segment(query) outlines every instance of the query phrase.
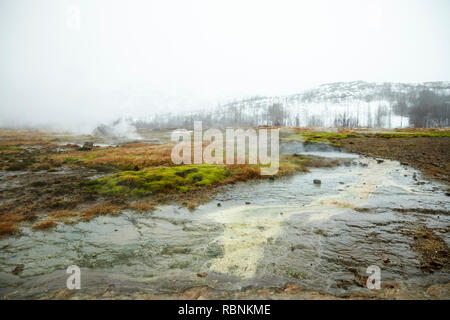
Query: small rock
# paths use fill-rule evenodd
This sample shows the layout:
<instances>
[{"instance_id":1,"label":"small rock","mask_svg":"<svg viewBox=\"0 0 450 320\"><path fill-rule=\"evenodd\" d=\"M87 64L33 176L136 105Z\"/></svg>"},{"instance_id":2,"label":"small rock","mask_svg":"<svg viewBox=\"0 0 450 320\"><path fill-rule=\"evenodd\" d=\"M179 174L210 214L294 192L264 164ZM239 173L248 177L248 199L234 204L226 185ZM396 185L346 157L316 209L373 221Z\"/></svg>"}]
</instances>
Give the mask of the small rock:
<instances>
[{"instance_id":1,"label":"small rock","mask_svg":"<svg viewBox=\"0 0 450 320\"><path fill-rule=\"evenodd\" d=\"M96 257L97 256L94 252L92 255L92 257Z\"/></svg>"},{"instance_id":2,"label":"small rock","mask_svg":"<svg viewBox=\"0 0 450 320\"><path fill-rule=\"evenodd\" d=\"M245 202L246 205L250 205L252 203L248 202Z\"/></svg>"},{"instance_id":3,"label":"small rock","mask_svg":"<svg viewBox=\"0 0 450 320\"><path fill-rule=\"evenodd\" d=\"M384 163L384 160L380 159L377 159L377 163L379 164Z\"/></svg>"},{"instance_id":4,"label":"small rock","mask_svg":"<svg viewBox=\"0 0 450 320\"><path fill-rule=\"evenodd\" d=\"M448 231L444 229L440 229L439 232L441 233L445 233Z\"/></svg>"},{"instance_id":5,"label":"small rock","mask_svg":"<svg viewBox=\"0 0 450 320\"><path fill-rule=\"evenodd\" d=\"M352 286L352 282L348 281L349 280L339 279L336 284L337 287L340 288L344 289L346 290Z\"/></svg>"},{"instance_id":6,"label":"small rock","mask_svg":"<svg viewBox=\"0 0 450 320\"><path fill-rule=\"evenodd\" d=\"M368 167L368 164L366 163L360 163L358 164L362 167Z\"/></svg>"},{"instance_id":7,"label":"small rock","mask_svg":"<svg viewBox=\"0 0 450 320\"><path fill-rule=\"evenodd\" d=\"M18 275L20 273L24 270L24 265L22 264L20 264L16 266L12 272L14 275Z\"/></svg>"},{"instance_id":8,"label":"small rock","mask_svg":"<svg viewBox=\"0 0 450 320\"><path fill-rule=\"evenodd\" d=\"M314 179L313 182L314 184L319 185L321 184L321 180L317 179Z\"/></svg>"},{"instance_id":9,"label":"small rock","mask_svg":"<svg viewBox=\"0 0 450 320\"><path fill-rule=\"evenodd\" d=\"M93 149L93 143L91 142L85 142L81 148L78 149L81 151L89 151Z\"/></svg>"},{"instance_id":10,"label":"small rock","mask_svg":"<svg viewBox=\"0 0 450 320\"><path fill-rule=\"evenodd\" d=\"M383 284L382 283L381 288L386 289L393 289L398 288L398 284L396 283L386 283L388 284Z\"/></svg>"},{"instance_id":11,"label":"small rock","mask_svg":"<svg viewBox=\"0 0 450 320\"><path fill-rule=\"evenodd\" d=\"M221 203L217 203L217 207L221 207L222 206Z\"/></svg>"},{"instance_id":12,"label":"small rock","mask_svg":"<svg viewBox=\"0 0 450 320\"><path fill-rule=\"evenodd\" d=\"M207 276L208 274L205 272L200 272L196 274L198 275L196 276L203 278Z\"/></svg>"},{"instance_id":13,"label":"small rock","mask_svg":"<svg viewBox=\"0 0 450 320\"><path fill-rule=\"evenodd\" d=\"M386 258L382 261L386 264L390 263L390 259L388 258Z\"/></svg>"}]
</instances>

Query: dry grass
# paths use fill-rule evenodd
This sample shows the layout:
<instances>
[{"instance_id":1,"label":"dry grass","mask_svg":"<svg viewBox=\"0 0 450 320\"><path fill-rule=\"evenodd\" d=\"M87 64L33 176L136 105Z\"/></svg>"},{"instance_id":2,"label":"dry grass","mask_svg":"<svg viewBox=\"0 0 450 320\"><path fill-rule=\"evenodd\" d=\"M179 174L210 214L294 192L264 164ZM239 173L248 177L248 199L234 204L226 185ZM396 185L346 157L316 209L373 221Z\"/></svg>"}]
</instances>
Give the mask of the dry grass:
<instances>
[{"instance_id":1,"label":"dry grass","mask_svg":"<svg viewBox=\"0 0 450 320\"><path fill-rule=\"evenodd\" d=\"M0 145L31 145L47 143L48 141L45 140L45 136L43 132L32 130L0 130Z\"/></svg>"},{"instance_id":2,"label":"dry grass","mask_svg":"<svg viewBox=\"0 0 450 320\"><path fill-rule=\"evenodd\" d=\"M155 210L157 204L156 201L143 201L141 202L135 202L130 204L129 207L129 208L141 213Z\"/></svg>"},{"instance_id":3,"label":"dry grass","mask_svg":"<svg viewBox=\"0 0 450 320\"><path fill-rule=\"evenodd\" d=\"M228 165L226 166L232 173L232 174L226 182L230 182L245 181L253 179L258 179L262 177L260 174L260 170L259 166L255 165Z\"/></svg>"},{"instance_id":4,"label":"dry grass","mask_svg":"<svg viewBox=\"0 0 450 320\"><path fill-rule=\"evenodd\" d=\"M7 213L0 215L0 222L9 222L16 223L24 221L31 221L37 218L36 217L34 214L26 214L11 212L12 213Z\"/></svg>"},{"instance_id":5,"label":"dry grass","mask_svg":"<svg viewBox=\"0 0 450 320\"><path fill-rule=\"evenodd\" d=\"M110 214L116 214L124 207L109 203L104 203L95 206L91 208L84 211L80 219L82 221L88 221L98 216Z\"/></svg>"},{"instance_id":6,"label":"dry grass","mask_svg":"<svg viewBox=\"0 0 450 320\"><path fill-rule=\"evenodd\" d=\"M31 228L34 230L42 230L51 228L56 226L58 224L52 220L47 220L36 224Z\"/></svg>"},{"instance_id":7,"label":"dry grass","mask_svg":"<svg viewBox=\"0 0 450 320\"><path fill-rule=\"evenodd\" d=\"M77 212L74 212L66 210L58 210L60 211L55 211L50 213L49 216L50 219L54 221L60 221L64 223L68 224L76 222L77 219L79 215Z\"/></svg>"},{"instance_id":8,"label":"dry grass","mask_svg":"<svg viewBox=\"0 0 450 320\"><path fill-rule=\"evenodd\" d=\"M61 218L74 217L78 215L74 212L73 212L66 210L61 210L57 211L51 212L49 216L56 218Z\"/></svg>"},{"instance_id":9,"label":"dry grass","mask_svg":"<svg viewBox=\"0 0 450 320\"><path fill-rule=\"evenodd\" d=\"M131 170L154 167L161 165L172 165L171 156L171 152L173 145L150 145L149 144L133 144L117 147L113 147L87 152L78 151L55 155L52 158L57 165L65 164L82 165L87 167L96 169L103 168L108 169Z\"/></svg>"},{"instance_id":10,"label":"dry grass","mask_svg":"<svg viewBox=\"0 0 450 320\"><path fill-rule=\"evenodd\" d=\"M18 228L16 224L12 222L1 222L0 225L0 235L10 235L16 233L18 230Z\"/></svg>"}]
</instances>

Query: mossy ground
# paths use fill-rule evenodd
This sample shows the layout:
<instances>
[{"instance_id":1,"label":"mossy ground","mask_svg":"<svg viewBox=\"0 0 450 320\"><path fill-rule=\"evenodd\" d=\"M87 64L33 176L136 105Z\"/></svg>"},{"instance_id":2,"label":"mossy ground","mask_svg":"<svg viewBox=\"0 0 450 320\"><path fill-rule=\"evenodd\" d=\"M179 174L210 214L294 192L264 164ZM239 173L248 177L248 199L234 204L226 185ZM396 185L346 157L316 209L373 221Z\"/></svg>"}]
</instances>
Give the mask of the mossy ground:
<instances>
[{"instance_id":1,"label":"mossy ground","mask_svg":"<svg viewBox=\"0 0 450 320\"><path fill-rule=\"evenodd\" d=\"M187 192L197 187L208 186L218 183L231 175L231 171L222 166L206 165L186 165L188 166L164 167L139 171L124 171L105 177L93 180L84 185L83 188L88 192L92 192L104 195L112 195L124 197L132 197L137 198L159 193L164 192Z\"/></svg>"},{"instance_id":2,"label":"mossy ground","mask_svg":"<svg viewBox=\"0 0 450 320\"><path fill-rule=\"evenodd\" d=\"M341 130L337 132L294 132L289 132L282 137L282 140L287 141L301 141L305 143L319 143L332 145L341 148L343 140L347 139L362 138L380 138L384 139L401 138L437 137L450 137L450 130L442 129L411 129L409 130L403 129L396 131L379 131L357 130Z\"/></svg>"}]
</instances>

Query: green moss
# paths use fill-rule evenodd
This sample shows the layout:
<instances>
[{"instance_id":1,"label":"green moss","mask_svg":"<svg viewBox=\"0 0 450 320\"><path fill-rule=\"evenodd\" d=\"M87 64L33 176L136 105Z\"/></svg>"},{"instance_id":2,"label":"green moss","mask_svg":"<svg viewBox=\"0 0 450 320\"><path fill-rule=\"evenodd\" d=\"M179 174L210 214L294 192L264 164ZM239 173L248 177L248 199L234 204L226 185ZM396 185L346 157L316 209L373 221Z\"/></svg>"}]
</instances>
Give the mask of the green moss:
<instances>
[{"instance_id":1,"label":"green moss","mask_svg":"<svg viewBox=\"0 0 450 320\"><path fill-rule=\"evenodd\" d=\"M318 132L316 133L297 133L289 135L281 140L288 141L301 141L305 143L319 143L335 145L339 145L339 140L343 139L352 138L360 138L365 136L351 133L350 134L346 133L347 134L328 132Z\"/></svg>"},{"instance_id":2,"label":"green moss","mask_svg":"<svg viewBox=\"0 0 450 320\"><path fill-rule=\"evenodd\" d=\"M290 270L289 275L291 277L299 280L306 279L307 277L307 276L305 272L291 271Z\"/></svg>"},{"instance_id":3,"label":"green moss","mask_svg":"<svg viewBox=\"0 0 450 320\"><path fill-rule=\"evenodd\" d=\"M305 142L318 143L322 143L334 145L339 145L339 140L351 138L360 138L364 137L364 136L356 134L352 134L330 133L305 133L303 134L304 140Z\"/></svg>"},{"instance_id":4,"label":"green moss","mask_svg":"<svg viewBox=\"0 0 450 320\"><path fill-rule=\"evenodd\" d=\"M82 162L82 159L78 157L66 157L64 160L65 163L78 163Z\"/></svg>"},{"instance_id":5,"label":"green moss","mask_svg":"<svg viewBox=\"0 0 450 320\"><path fill-rule=\"evenodd\" d=\"M23 148L16 146L3 145L1 146L0 147L0 151L5 150L11 151L11 150L15 151L19 151L23 150Z\"/></svg>"},{"instance_id":6,"label":"green moss","mask_svg":"<svg viewBox=\"0 0 450 320\"><path fill-rule=\"evenodd\" d=\"M442 132L416 132L396 133L378 133L374 135L374 137L381 138L389 139L392 138L406 138L427 137L450 137L450 132L446 131Z\"/></svg>"},{"instance_id":7,"label":"green moss","mask_svg":"<svg viewBox=\"0 0 450 320\"><path fill-rule=\"evenodd\" d=\"M353 138L382 138L386 139L397 138L406 138L429 137L450 137L450 131L437 131L435 132L398 132L376 133L366 133L362 134L354 133L341 133L327 132L305 133L297 133L286 136L281 140L288 141L301 141L305 143L316 143L329 144L335 146L340 146L340 142L344 139Z\"/></svg>"},{"instance_id":8,"label":"green moss","mask_svg":"<svg viewBox=\"0 0 450 320\"><path fill-rule=\"evenodd\" d=\"M106 177L93 180L83 186L85 191L108 195L141 197L162 192L186 192L196 187L207 186L219 182L229 176L230 172L222 166L204 165L187 165L189 166L163 167L149 170L139 171L124 171Z\"/></svg>"}]
</instances>

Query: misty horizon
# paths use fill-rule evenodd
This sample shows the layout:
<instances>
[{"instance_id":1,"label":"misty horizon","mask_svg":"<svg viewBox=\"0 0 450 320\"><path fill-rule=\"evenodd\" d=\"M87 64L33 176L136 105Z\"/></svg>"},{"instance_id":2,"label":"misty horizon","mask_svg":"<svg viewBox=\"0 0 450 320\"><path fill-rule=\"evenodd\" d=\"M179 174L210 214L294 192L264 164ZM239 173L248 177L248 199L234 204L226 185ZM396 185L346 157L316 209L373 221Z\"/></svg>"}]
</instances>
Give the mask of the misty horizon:
<instances>
[{"instance_id":1,"label":"misty horizon","mask_svg":"<svg viewBox=\"0 0 450 320\"><path fill-rule=\"evenodd\" d=\"M91 131L96 125L127 116L138 118L168 112L177 113L213 109L220 105L256 96L290 96L324 84L359 80L381 83L418 83L450 80L450 47L447 40L450 36L450 4L446 1L373 1L365 3L358 1L284 1L275 3L271 1L217 4L201 1L188 2L172 1L162 3L147 1L134 1L126 5L120 1L35 1L2 1L0 5L1 66L0 87L0 126L68 129L83 132Z\"/></svg>"}]
</instances>

